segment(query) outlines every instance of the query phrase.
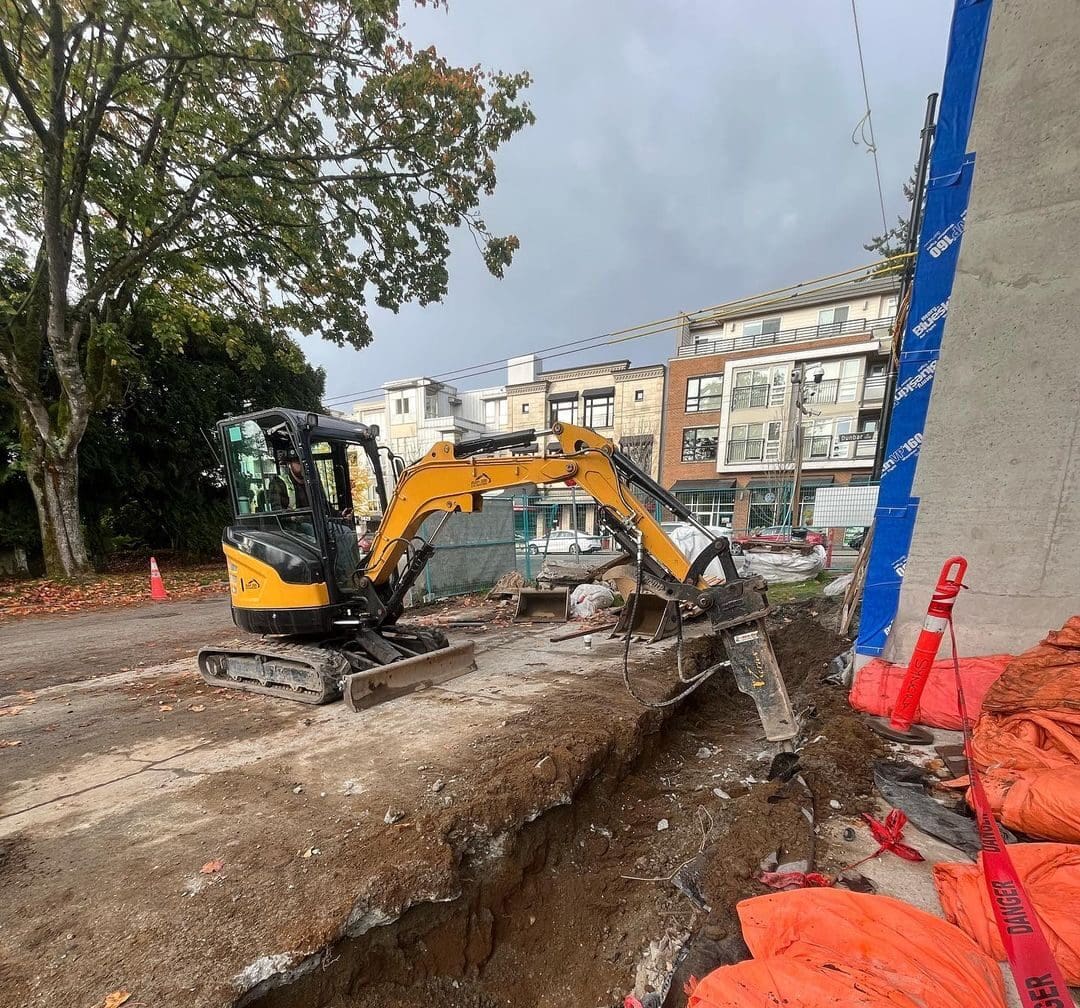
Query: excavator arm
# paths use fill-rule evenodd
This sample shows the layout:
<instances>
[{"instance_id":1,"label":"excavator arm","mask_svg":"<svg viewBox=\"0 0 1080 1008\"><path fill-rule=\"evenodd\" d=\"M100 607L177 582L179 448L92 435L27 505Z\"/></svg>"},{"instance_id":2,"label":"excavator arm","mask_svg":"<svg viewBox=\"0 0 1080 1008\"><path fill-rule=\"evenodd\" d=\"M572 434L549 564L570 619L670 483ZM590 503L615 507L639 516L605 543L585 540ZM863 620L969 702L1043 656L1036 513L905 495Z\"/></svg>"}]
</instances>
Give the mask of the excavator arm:
<instances>
[{"instance_id":1,"label":"excavator arm","mask_svg":"<svg viewBox=\"0 0 1080 1008\"><path fill-rule=\"evenodd\" d=\"M612 441L587 428L557 422L551 429L561 452L537 457L493 457L481 453L533 443L534 430L494 436L462 444L440 442L402 474L371 547L360 580L374 628L392 626L402 612L405 595L435 551L433 542L439 527L427 542L418 538L421 527L430 516L481 511L485 494L521 486L576 485L598 502L603 521L619 544L637 558L641 580L652 592L675 602L691 602L705 611L722 640L739 689L754 699L769 741L787 742L796 735L795 719L764 623L768 608L763 578L741 578L730 555L727 539L720 539L692 562L686 558L632 491L636 488L654 497L679 516L698 525L687 509L615 448ZM719 561L726 577L720 585L710 585L702 575L713 558ZM404 571L400 570L401 560L408 557Z\"/></svg>"}]
</instances>

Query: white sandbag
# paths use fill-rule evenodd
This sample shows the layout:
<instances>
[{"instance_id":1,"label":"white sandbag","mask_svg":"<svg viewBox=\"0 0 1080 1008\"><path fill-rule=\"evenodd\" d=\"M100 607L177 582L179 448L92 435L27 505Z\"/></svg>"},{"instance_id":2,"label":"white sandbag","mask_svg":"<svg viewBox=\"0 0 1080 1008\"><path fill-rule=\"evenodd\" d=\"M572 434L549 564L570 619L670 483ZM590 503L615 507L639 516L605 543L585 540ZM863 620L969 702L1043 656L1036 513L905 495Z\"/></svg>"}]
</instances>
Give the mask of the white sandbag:
<instances>
[{"instance_id":1,"label":"white sandbag","mask_svg":"<svg viewBox=\"0 0 1080 1008\"><path fill-rule=\"evenodd\" d=\"M614 593L607 585L587 583L578 585L572 592L570 596L570 619L583 619L591 617L601 610L612 607L614 600Z\"/></svg>"},{"instance_id":2,"label":"white sandbag","mask_svg":"<svg viewBox=\"0 0 1080 1008\"><path fill-rule=\"evenodd\" d=\"M688 561L692 561L702 552L712 544L713 540L691 524L687 523L681 523L675 527L664 525L668 536ZM709 564L704 574L705 577L720 580L724 579L723 571L718 560L714 559ZM733 557L740 574L745 574L742 562L743 558L738 556Z\"/></svg>"},{"instance_id":3,"label":"white sandbag","mask_svg":"<svg viewBox=\"0 0 1080 1008\"><path fill-rule=\"evenodd\" d=\"M812 553L790 550L761 552L747 551L741 559L745 561L750 574L763 576L768 583L789 583L807 580L815 577L824 570L826 554L823 547L815 546Z\"/></svg>"},{"instance_id":4,"label":"white sandbag","mask_svg":"<svg viewBox=\"0 0 1080 1008\"><path fill-rule=\"evenodd\" d=\"M831 581L824 587L823 591L826 596L837 596L843 594L853 579L853 573L850 572Z\"/></svg>"}]
</instances>

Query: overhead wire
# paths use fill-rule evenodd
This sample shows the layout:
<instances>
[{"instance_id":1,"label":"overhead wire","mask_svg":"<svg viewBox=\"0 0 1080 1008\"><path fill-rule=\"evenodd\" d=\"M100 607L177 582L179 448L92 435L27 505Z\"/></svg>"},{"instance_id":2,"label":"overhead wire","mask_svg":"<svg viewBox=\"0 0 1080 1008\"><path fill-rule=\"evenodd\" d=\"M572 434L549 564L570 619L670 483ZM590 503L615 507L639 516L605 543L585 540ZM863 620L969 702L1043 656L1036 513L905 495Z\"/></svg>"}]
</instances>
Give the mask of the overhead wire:
<instances>
[{"instance_id":1,"label":"overhead wire","mask_svg":"<svg viewBox=\"0 0 1080 1008\"><path fill-rule=\"evenodd\" d=\"M862 140L872 156L883 229L883 233L889 232L876 142L874 136L871 109L866 72L855 0L851 0L851 5L857 48L858 59L865 102L865 113L853 132L853 142L855 132L859 132L865 122L867 135Z\"/></svg>"},{"instance_id":2,"label":"overhead wire","mask_svg":"<svg viewBox=\"0 0 1080 1008\"><path fill-rule=\"evenodd\" d=\"M778 305L800 295L827 292L843 286L852 281L838 279L887 267L910 257L911 253L901 253L871 264L862 265L760 293L665 317L589 337L559 343L529 351L548 360L598 349L606 345L615 345L634 340L676 331L684 326L687 321L702 322L736 312L744 314ZM429 376L436 380L463 380L501 371L508 364L508 358L476 363ZM329 406L385 391L381 385L355 392L328 397L324 402ZM837 283L824 283L833 280Z\"/></svg>"}]
</instances>

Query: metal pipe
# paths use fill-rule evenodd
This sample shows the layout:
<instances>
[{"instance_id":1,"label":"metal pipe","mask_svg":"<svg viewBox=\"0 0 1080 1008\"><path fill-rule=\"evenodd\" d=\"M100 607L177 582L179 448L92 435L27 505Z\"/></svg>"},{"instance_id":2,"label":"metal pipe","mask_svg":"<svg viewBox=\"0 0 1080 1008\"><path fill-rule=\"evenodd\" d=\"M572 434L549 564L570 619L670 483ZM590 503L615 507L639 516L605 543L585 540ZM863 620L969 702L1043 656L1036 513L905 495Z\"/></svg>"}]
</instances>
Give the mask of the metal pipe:
<instances>
[{"instance_id":1,"label":"metal pipe","mask_svg":"<svg viewBox=\"0 0 1080 1008\"><path fill-rule=\"evenodd\" d=\"M938 98L938 93L930 93L927 100L916 172L915 185L908 225L908 233L905 252L915 253L918 243L924 205L932 141L936 129L935 120ZM900 356L906 320L891 349L879 423L878 440L872 475L872 480L879 480L885 459ZM917 255L910 255L905 261L898 306L903 304L913 285Z\"/></svg>"}]
</instances>

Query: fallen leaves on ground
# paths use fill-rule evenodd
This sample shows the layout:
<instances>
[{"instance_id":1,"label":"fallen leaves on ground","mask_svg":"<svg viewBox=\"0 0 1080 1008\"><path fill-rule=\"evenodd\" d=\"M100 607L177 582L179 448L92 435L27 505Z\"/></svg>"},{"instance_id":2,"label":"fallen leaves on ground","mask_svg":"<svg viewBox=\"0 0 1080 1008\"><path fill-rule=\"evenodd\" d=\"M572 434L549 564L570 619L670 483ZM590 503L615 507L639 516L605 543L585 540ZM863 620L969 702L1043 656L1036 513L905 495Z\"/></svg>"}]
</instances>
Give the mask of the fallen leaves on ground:
<instances>
[{"instance_id":1,"label":"fallen leaves on ground","mask_svg":"<svg viewBox=\"0 0 1080 1008\"><path fill-rule=\"evenodd\" d=\"M0 716L13 716L18 714L25 710L25 705L13 705L1 708L0 709Z\"/></svg>"},{"instance_id":2,"label":"fallen leaves on ground","mask_svg":"<svg viewBox=\"0 0 1080 1008\"><path fill-rule=\"evenodd\" d=\"M23 740L14 740L0 739L0 749L19 746L23 744Z\"/></svg>"},{"instance_id":3,"label":"fallen leaves on ground","mask_svg":"<svg viewBox=\"0 0 1080 1008\"><path fill-rule=\"evenodd\" d=\"M66 581L43 579L0 579L0 621L44 615L73 613L100 608L137 604L149 601L149 571L148 566L143 570L98 575L86 580ZM162 564L162 574L171 600L180 600L221 593L227 590L228 584L223 566L216 564L171 568Z\"/></svg>"},{"instance_id":4,"label":"fallen leaves on ground","mask_svg":"<svg viewBox=\"0 0 1080 1008\"><path fill-rule=\"evenodd\" d=\"M214 859L201 866L200 873L206 875L214 874L222 869L224 865L223 861L219 859Z\"/></svg>"},{"instance_id":5,"label":"fallen leaves on ground","mask_svg":"<svg viewBox=\"0 0 1080 1008\"><path fill-rule=\"evenodd\" d=\"M205 705L200 704L196 705L190 707L189 710L193 712L202 712L206 710Z\"/></svg>"},{"instance_id":6,"label":"fallen leaves on ground","mask_svg":"<svg viewBox=\"0 0 1080 1008\"><path fill-rule=\"evenodd\" d=\"M131 993L125 990L116 990L106 995L104 1002L103 1008L117 1008L127 1002L131 997Z\"/></svg>"}]
</instances>

